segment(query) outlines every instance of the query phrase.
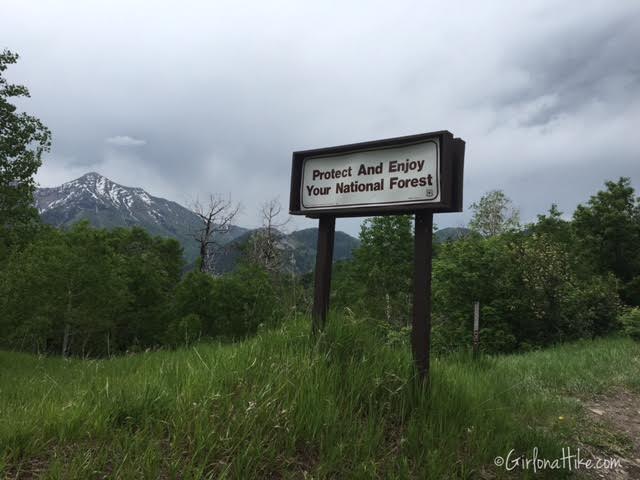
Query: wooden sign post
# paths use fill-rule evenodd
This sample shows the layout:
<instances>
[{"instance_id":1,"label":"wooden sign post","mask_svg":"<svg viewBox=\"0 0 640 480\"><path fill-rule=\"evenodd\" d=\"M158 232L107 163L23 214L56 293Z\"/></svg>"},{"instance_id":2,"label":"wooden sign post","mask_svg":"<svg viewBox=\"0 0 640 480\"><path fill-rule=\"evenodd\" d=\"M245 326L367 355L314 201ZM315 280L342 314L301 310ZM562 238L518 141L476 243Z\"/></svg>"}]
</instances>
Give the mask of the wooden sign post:
<instances>
[{"instance_id":1,"label":"wooden sign post","mask_svg":"<svg viewBox=\"0 0 640 480\"><path fill-rule=\"evenodd\" d=\"M323 330L328 312L336 217L415 214L415 226L412 337L412 348L415 365L420 378L428 379L431 320L431 272L433 213L462 212L463 173L465 142L446 131L429 133L298 152L293 152L290 199L290 213L319 219L312 328L313 333Z\"/></svg>"},{"instance_id":2,"label":"wooden sign post","mask_svg":"<svg viewBox=\"0 0 640 480\"><path fill-rule=\"evenodd\" d=\"M312 330L314 334L323 329L325 324L329 308L329 300L331 280L335 230L335 216L330 215L320 216L319 223L316 262L315 277L314 300L312 314Z\"/></svg>"},{"instance_id":3,"label":"wooden sign post","mask_svg":"<svg viewBox=\"0 0 640 480\"><path fill-rule=\"evenodd\" d=\"M421 377L426 377L429 370L429 356L431 325L431 279L432 257L433 213L423 211L415 214L414 251L413 307L412 324L412 348L415 365Z\"/></svg>"}]
</instances>

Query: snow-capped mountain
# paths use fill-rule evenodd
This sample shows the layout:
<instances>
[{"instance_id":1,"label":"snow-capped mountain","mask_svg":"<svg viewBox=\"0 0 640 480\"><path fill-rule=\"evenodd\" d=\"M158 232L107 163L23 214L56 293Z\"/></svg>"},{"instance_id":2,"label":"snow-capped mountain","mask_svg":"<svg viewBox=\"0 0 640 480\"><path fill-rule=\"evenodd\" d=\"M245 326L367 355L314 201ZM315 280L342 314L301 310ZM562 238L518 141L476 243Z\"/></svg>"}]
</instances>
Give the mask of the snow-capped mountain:
<instances>
[{"instance_id":1,"label":"snow-capped mountain","mask_svg":"<svg viewBox=\"0 0 640 480\"><path fill-rule=\"evenodd\" d=\"M90 172L77 179L53 188L41 188L37 190L35 199L37 208L40 214L48 218L56 217L56 224L63 224L72 223L77 220L77 214L82 213L83 219L90 212L98 221L96 226L105 227L111 227L107 213L117 214L119 224L123 222L134 224L142 222L150 222L157 225L170 224L167 220L174 217L174 213L193 215L190 211L173 202L152 196L140 188L122 186L95 172Z\"/></svg>"},{"instance_id":2,"label":"snow-capped mountain","mask_svg":"<svg viewBox=\"0 0 640 480\"><path fill-rule=\"evenodd\" d=\"M198 217L190 210L174 202L150 195L143 188L122 186L95 172L90 172L77 179L52 188L40 188L36 190L35 197L36 206L44 222L60 227L71 225L81 220L88 220L94 227L107 228L140 226L152 234L178 239L185 249L185 256L188 262L193 261L197 254L197 244L190 235L199 224ZM234 226L225 240L230 241L248 229Z\"/></svg>"}]
</instances>

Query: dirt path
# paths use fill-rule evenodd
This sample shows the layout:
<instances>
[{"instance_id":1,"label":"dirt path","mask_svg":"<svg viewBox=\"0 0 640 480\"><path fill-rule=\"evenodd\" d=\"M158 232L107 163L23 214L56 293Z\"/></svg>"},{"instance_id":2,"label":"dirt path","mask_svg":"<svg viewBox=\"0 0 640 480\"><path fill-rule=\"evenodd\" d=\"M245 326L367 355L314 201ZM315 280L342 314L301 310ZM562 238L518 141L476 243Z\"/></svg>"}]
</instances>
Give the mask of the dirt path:
<instances>
[{"instance_id":1,"label":"dirt path","mask_svg":"<svg viewBox=\"0 0 640 480\"><path fill-rule=\"evenodd\" d=\"M582 447L594 457L603 458L619 457L622 467L614 470L591 470L585 473L582 478L596 479L627 480L640 480L640 394L632 393L627 390L618 390L604 395L600 395L581 402L585 408L590 423L588 431L581 439Z\"/></svg>"}]
</instances>

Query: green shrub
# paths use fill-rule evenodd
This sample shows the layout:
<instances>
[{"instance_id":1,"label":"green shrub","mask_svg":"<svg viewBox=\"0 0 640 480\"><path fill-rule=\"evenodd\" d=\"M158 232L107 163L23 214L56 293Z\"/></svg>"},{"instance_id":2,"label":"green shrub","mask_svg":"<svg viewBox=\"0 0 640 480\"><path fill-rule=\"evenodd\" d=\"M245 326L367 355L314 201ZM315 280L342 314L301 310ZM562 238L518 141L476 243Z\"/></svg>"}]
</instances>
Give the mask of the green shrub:
<instances>
[{"instance_id":1,"label":"green shrub","mask_svg":"<svg viewBox=\"0 0 640 480\"><path fill-rule=\"evenodd\" d=\"M226 333L236 338L255 333L260 325L273 325L280 320L284 312L283 303L274 284L273 278L261 267L253 265L243 265L238 267L233 274L217 280L217 298L219 302L218 314L224 316L227 327Z\"/></svg>"},{"instance_id":2,"label":"green shrub","mask_svg":"<svg viewBox=\"0 0 640 480\"><path fill-rule=\"evenodd\" d=\"M166 338L167 343L174 346L189 346L200 338L202 333L202 320L198 314L192 313L171 322L168 327Z\"/></svg>"},{"instance_id":3,"label":"green shrub","mask_svg":"<svg viewBox=\"0 0 640 480\"><path fill-rule=\"evenodd\" d=\"M626 310L620 317L620 321L622 325L622 330L624 334L632 338L637 341L640 341L640 307L634 307Z\"/></svg>"},{"instance_id":4,"label":"green shrub","mask_svg":"<svg viewBox=\"0 0 640 480\"><path fill-rule=\"evenodd\" d=\"M559 342L608 334L616 329L620 303L615 280L612 276L603 276L576 268L575 260L566 246L545 235L510 234L490 238L472 237L442 246L433 266L434 340L437 351L451 351L471 345L473 315L472 303L475 299L481 303L480 336L481 349L490 352L503 352L534 349Z\"/></svg>"},{"instance_id":5,"label":"green shrub","mask_svg":"<svg viewBox=\"0 0 640 480\"><path fill-rule=\"evenodd\" d=\"M204 336L231 339L237 339L255 333L260 325L272 325L282 316L283 310L271 278L264 270L254 266L241 266L234 273L216 278L202 272L190 272L176 289L173 313L174 318L183 320L193 314L197 315L201 321L200 328ZM167 332L167 336L173 339L176 328L180 329L177 323ZM180 342L184 335L180 332Z\"/></svg>"},{"instance_id":6,"label":"green shrub","mask_svg":"<svg viewBox=\"0 0 640 480\"><path fill-rule=\"evenodd\" d=\"M184 276L182 280L175 290L173 310L172 313L173 319L179 319L191 314L196 314L200 317L202 324L202 333L206 336L215 336L219 331L215 316L215 304L214 293L215 279L211 276L205 273L197 271L193 271Z\"/></svg>"}]
</instances>

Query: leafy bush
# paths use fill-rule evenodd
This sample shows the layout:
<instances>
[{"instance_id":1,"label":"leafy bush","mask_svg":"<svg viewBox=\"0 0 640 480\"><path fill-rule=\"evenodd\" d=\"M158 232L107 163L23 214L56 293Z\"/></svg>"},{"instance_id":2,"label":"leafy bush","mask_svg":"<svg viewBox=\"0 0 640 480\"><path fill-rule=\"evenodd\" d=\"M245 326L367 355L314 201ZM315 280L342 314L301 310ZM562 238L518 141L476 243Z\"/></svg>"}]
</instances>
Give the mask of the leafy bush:
<instances>
[{"instance_id":1,"label":"leafy bush","mask_svg":"<svg viewBox=\"0 0 640 480\"><path fill-rule=\"evenodd\" d=\"M214 295L215 279L211 276L205 273L198 271L192 271L183 277L182 281L178 285L175 291L173 300L174 304L171 314L172 318L179 319L192 314L196 314L201 319L202 331L203 335L208 336L215 336L222 329L217 325L215 313L216 309Z\"/></svg>"},{"instance_id":2,"label":"leafy bush","mask_svg":"<svg viewBox=\"0 0 640 480\"><path fill-rule=\"evenodd\" d=\"M216 278L201 272L192 272L186 275L176 290L173 313L174 318L185 318L190 315L197 315L201 320L202 334L209 337L220 337L232 339L242 338L257 331L259 324L272 325L280 318L282 311L276 290L267 272L256 266L243 265L232 274ZM173 333L176 327L172 326L167 334L169 338L174 338Z\"/></svg>"},{"instance_id":3,"label":"leafy bush","mask_svg":"<svg viewBox=\"0 0 640 480\"><path fill-rule=\"evenodd\" d=\"M228 281L235 284L243 303L242 313L244 317L244 322L242 328L237 327L232 330L232 334L243 336L255 332L259 325L272 326L278 322L284 314L284 310L280 292L276 287L273 277L261 267L254 265L243 265L238 267L234 273L228 277Z\"/></svg>"},{"instance_id":4,"label":"leafy bush","mask_svg":"<svg viewBox=\"0 0 640 480\"><path fill-rule=\"evenodd\" d=\"M619 288L622 298L628 305L640 306L640 292L638 278L640 274L640 198L637 197L630 178L621 177L617 182L609 181L605 182L606 189L598 192L590 198L586 205L578 205L574 213L573 227L575 231L575 244L584 256L585 260L603 274L612 273L619 281Z\"/></svg>"},{"instance_id":5,"label":"leafy bush","mask_svg":"<svg viewBox=\"0 0 640 480\"><path fill-rule=\"evenodd\" d=\"M199 315L194 313L192 313L170 323L167 330L166 341L169 345L178 346L188 346L196 341L201 337L202 331L202 321Z\"/></svg>"},{"instance_id":6,"label":"leafy bush","mask_svg":"<svg viewBox=\"0 0 640 480\"><path fill-rule=\"evenodd\" d=\"M634 307L626 310L620 317L620 322L622 326L622 330L624 334L634 339L635 340L640 341L640 307Z\"/></svg>"},{"instance_id":7,"label":"leafy bush","mask_svg":"<svg viewBox=\"0 0 640 480\"><path fill-rule=\"evenodd\" d=\"M518 349L530 349L572 339L602 335L610 332L616 328L619 303L615 280L609 276L603 277L591 273L583 274L574 266L574 260L565 245L546 235L529 235L517 233L489 238L472 237L442 246L438 256L434 262L434 339L438 347L446 351L471 344L472 332L472 302L477 299L481 305L481 348L486 351L506 352Z\"/></svg>"},{"instance_id":8,"label":"leafy bush","mask_svg":"<svg viewBox=\"0 0 640 480\"><path fill-rule=\"evenodd\" d=\"M151 347L159 344L166 329L167 312L173 290L178 281L182 264L182 251L177 241L152 237L142 229L117 229L110 231L92 228L84 221L65 232L43 227L27 246L12 253L0 268L0 346L42 353L56 353L64 355L101 356L122 351Z\"/></svg>"},{"instance_id":9,"label":"leafy bush","mask_svg":"<svg viewBox=\"0 0 640 480\"><path fill-rule=\"evenodd\" d=\"M409 321L411 310L411 279L413 251L412 217L407 215L396 216L374 217L363 221L360 234L361 244L354 252L353 262L341 262L334 273L332 302L335 307L341 308L348 306L358 313L365 316L370 315L397 325L406 325Z\"/></svg>"}]
</instances>

